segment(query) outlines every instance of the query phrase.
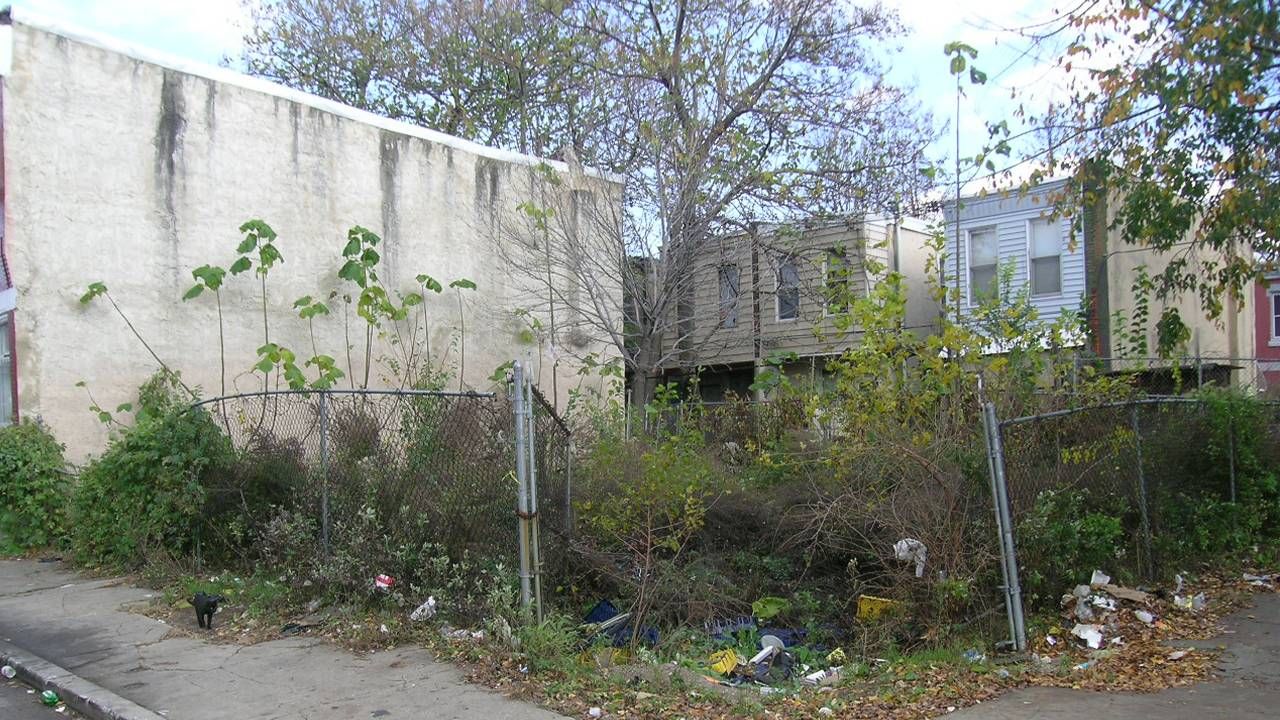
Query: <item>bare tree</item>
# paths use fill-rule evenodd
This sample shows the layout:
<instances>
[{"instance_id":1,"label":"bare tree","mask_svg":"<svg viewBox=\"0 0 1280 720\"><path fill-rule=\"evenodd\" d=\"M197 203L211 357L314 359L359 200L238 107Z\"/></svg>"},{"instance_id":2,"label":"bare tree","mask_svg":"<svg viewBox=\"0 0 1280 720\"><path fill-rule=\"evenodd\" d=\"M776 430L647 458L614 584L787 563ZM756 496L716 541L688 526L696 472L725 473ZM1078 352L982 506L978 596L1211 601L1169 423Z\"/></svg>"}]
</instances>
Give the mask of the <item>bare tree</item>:
<instances>
[{"instance_id":1,"label":"bare tree","mask_svg":"<svg viewBox=\"0 0 1280 720\"><path fill-rule=\"evenodd\" d=\"M451 0L262 0L245 57L252 70L353 104L455 134L598 167L626 182L621 193L583 182L584 173L568 172L569 193L539 194L531 181L527 225L500 229L501 243L534 308L546 312L551 340L562 353L606 341L620 352L633 376L633 399L645 403L674 356L691 348L695 267L719 236L748 230L758 222L792 222L914 207L927 181L922 153L933 132L927 118L903 90L885 82L887 44L901 30L893 15L878 5L862 8L820 0L611 0L476 2Z\"/></svg>"},{"instance_id":2,"label":"bare tree","mask_svg":"<svg viewBox=\"0 0 1280 720\"><path fill-rule=\"evenodd\" d=\"M605 123L593 130L594 162L619 172L627 181L621 218L599 217L596 224L616 228L616 247L607 276L624 291L615 314L623 322L609 332L633 372L633 398L640 403L650 398L664 368L694 337L692 301L697 263L723 233L748 231L757 223L852 215L915 204L922 189L923 146L932 135L926 120L902 90L884 82L884 42L899 30L895 19L879 6L864 9L815 0L786 0L764 3L747 0L596 0L574 3L557 15L558 21L599 48L590 68L604 89ZM601 272L600 259L569 249L585 272Z\"/></svg>"}]
</instances>

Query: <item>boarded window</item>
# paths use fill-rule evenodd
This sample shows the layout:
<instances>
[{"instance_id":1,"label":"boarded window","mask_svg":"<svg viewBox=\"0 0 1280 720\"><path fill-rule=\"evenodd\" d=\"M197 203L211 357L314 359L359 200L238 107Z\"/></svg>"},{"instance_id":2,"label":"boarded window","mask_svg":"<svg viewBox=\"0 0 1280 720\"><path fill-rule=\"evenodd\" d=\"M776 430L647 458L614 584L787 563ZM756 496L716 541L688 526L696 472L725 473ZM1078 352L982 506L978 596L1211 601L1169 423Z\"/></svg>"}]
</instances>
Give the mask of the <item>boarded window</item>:
<instances>
[{"instance_id":1,"label":"boarded window","mask_svg":"<svg viewBox=\"0 0 1280 720\"><path fill-rule=\"evenodd\" d=\"M719 311L721 327L728 328L736 327L738 316L738 300L740 292L740 275L739 268L732 264L719 266Z\"/></svg>"},{"instance_id":2,"label":"boarded window","mask_svg":"<svg viewBox=\"0 0 1280 720\"><path fill-rule=\"evenodd\" d=\"M1061 293L1061 257L1062 239L1061 226L1058 220L1035 220L1030 223L1030 275L1032 295L1055 295Z\"/></svg>"},{"instance_id":3,"label":"boarded window","mask_svg":"<svg viewBox=\"0 0 1280 720\"><path fill-rule=\"evenodd\" d=\"M793 320L799 318L800 290L799 274L794 258L788 256L779 258L777 277L777 295L776 299L778 320Z\"/></svg>"},{"instance_id":4,"label":"boarded window","mask_svg":"<svg viewBox=\"0 0 1280 720\"><path fill-rule=\"evenodd\" d=\"M969 231L969 266L970 300L976 304L984 298L996 296L998 290L997 284L998 270L998 238L994 228Z\"/></svg>"}]
</instances>

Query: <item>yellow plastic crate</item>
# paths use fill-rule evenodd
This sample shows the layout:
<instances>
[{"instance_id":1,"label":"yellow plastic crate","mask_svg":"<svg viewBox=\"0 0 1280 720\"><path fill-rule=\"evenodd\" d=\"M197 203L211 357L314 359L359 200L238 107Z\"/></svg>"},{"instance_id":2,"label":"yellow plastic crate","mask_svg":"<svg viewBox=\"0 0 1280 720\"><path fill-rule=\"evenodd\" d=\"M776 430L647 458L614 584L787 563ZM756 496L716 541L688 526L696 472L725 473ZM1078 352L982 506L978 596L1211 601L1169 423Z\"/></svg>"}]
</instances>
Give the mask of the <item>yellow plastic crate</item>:
<instances>
[{"instance_id":1,"label":"yellow plastic crate","mask_svg":"<svg viewBox=\"0 0 1280 720\"><path fill-rule=\"evenodd\" d=\"M881 597L866 595L862 595L858 597L857 616L859 620L874 620L878 619L887 612L893 611L902 605L899 601Z\"/></svg>"}]
</instances>

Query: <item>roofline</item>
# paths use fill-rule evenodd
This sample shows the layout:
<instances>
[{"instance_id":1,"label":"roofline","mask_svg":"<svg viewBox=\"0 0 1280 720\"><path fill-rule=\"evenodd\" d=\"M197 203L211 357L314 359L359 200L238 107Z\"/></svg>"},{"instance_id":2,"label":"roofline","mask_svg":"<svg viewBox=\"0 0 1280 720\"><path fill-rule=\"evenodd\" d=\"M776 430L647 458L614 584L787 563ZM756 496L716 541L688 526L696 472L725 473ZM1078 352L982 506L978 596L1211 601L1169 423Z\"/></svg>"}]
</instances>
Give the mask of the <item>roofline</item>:
<instances>
[{"instance_id":1,"label":"roofline","mask_svg":"<svg viewBox=\"0 0 1280 720\"><path fill-rule=\"evenodd\" d=\"M233 70L191 60L132 44L114 37L51 20L25 9L7 8L0 24L18 24L175 71L279 98L381 129L421 139L501 162L529 166L547 165L560 172L567 172L571 169L567 163L485 145L405 122L388 118L325 98ZM0 75L9 75L12 69L13 40L10 32L7 37L0 36ZM622 175L594 168L582 167L586 176L622 185L625 181Z\"/></svg>"},{"instance_id":2,"label":"roofline","mask_svg":"<svg viewBox=\"0 0 1280 720\"><path fill-rule=\"evenodd\" d=\"M848 229L871 224L885 226L897 223L904 228L924 233L929 232L929 221L912 216L904 216L896 218L883 214L868 214L820 221L804 220L795 223L779 222L759 223L756 228L759 234L766 237L776 234L780 228L789 227L800 233L809 233ZM722 238L735 238L750 235L749 231L735 231L716 236Z\"/></svg>"},{"instance_id":3,"label":"roofline","mask_svg":"<svg viewBox=\"0 0 1280 720\"><path fill-rule=\"evenodd\" d=\"M1020 187L1009 187L986 192L963 195L958 199L962 202L969 201L989 201L1004 196L1010 196L1023 191ZM1069 176L1044 181L1027 187L1026 192L1055 189L1068 183L1073 179ZM956 197L948 197L942 201L942 208L953 206L956 202Z\"/></svg>"}]
</instances>

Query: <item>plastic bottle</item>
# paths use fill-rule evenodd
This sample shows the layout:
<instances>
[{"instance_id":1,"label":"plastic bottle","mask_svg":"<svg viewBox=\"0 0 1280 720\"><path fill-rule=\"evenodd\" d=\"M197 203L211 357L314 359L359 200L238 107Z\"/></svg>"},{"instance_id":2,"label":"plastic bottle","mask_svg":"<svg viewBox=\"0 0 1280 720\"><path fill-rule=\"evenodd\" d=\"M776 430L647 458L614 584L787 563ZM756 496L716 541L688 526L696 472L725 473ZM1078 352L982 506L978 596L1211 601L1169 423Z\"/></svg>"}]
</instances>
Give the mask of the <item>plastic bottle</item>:
<instances>
[{"instance_id":1,"label":"plastic bottle","mask_svg":"<svg viewBox=\"0 0 1280 720\"><path fill-rule=\"evenodd\" d=\"M0 675L7 679L13 679L16 675L16 670L12 666L8 665L4 665L3 667L0 667Z\"/></svg>"},{"instance_id":2,"label":"plastic bottle","mask_svg":"<svg viewBox=\"0 0 1280 720\"><path fill-rule=\"evenodd\" d=\"M57 705L60 701L58 696L53 690L46 690L41 693L41 700L44 705L52 707Z\"/></svg>"}]
</instances>

